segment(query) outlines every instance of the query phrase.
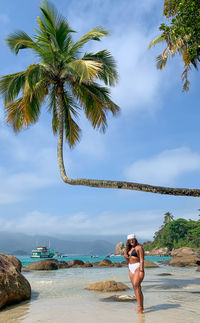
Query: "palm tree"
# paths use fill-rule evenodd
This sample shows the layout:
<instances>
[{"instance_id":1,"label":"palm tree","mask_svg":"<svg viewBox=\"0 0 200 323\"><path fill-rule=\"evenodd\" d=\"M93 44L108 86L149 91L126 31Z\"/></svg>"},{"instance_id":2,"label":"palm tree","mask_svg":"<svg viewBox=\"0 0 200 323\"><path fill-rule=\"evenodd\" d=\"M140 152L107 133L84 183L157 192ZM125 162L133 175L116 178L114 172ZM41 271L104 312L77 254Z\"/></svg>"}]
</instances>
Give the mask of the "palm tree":
<instances>
[{"instance_id":1,"label":"palm tree","mask_svg":"<svg viewBox=\"0 0 200 323\"><path fill-rule=\"evenodd\" d=\"M81 54L81 49L88 41L93 40L99 41L102 37L107 36L108 32L101 27L97 27L85 34L81 39L74 43L72 37L73 31L66 20L57 11L55 7L46 1L43 1L40 8L42 16L38 18L38 24L39 28L36 35L32 38L22 31L18 31L8 36L7 43L10 49L16 54L23 49L31 49L40 61L31 65L24 71L4 76L0 80L0 92L4 98L7 122L11 124L15 132L19 131L30 126L38 121L42 104L47 97L48 103L48 109L52 114L52 125L53 133L58 135L58 142L57 153L60 172L62 178L65 183L73 185L81 185L93 187L113 188L135 190L163 194L193 196L200 196L200 189L170 188L130 182L89 179L82 178L78 179L71 179L66 174L63 158L63 142L64 136L70 147L79 141L81 130L76 121L79 109L82 108L93 127L105 131L107 124L107 112L111 112L115 116L119 111L119 107L110 99L110 91L106 86L114 86L118 80L118 76L114 59L107 50L103 50L96 53L89 53ZM99 81L105 85L103 86L96 82Z\"/></svg>"},{"instance_id":2,"label":"palm tree","mask_svg":"<svg viewBox=\"0 0 200 323\"><path fill-rule=\"evenodd\" d=\"M164 218L164 223L163 221L164 225L165 225L169 223L174 220L174 218L172 214L173 213L167 212L163 215L165 215Z\"/></svg>"}]
</instances>

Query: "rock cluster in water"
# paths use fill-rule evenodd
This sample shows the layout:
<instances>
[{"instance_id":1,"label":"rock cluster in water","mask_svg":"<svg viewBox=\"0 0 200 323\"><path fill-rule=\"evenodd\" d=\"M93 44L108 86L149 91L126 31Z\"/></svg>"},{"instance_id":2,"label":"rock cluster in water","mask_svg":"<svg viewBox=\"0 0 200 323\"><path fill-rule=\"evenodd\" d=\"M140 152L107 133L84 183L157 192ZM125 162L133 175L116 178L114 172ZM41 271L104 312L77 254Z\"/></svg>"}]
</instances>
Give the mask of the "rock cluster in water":
<instances>
[{"instance_id":1,"label":"rock cluster in water","mask_svg":"<svg viewBox=\"0 0 200 323\"><path fill-rule=\"evenodd\" d=\"M127 263L126 261L118 262L112 262L112 261L108 259L104 259L98 262L91 263L87 261L85 263L81 260L75 259L77 260L71 260L66 262L64 261L59 261L55 259L46 259L44 260L40 260L23 267L22 269L25 271L38 270L54 270L66 268L79 268L100 267L127 267ZM147 268L156 268L159 266L158 265L150 261L146 260L144 260L144 267Z\"/></svg>"}]
</instances>

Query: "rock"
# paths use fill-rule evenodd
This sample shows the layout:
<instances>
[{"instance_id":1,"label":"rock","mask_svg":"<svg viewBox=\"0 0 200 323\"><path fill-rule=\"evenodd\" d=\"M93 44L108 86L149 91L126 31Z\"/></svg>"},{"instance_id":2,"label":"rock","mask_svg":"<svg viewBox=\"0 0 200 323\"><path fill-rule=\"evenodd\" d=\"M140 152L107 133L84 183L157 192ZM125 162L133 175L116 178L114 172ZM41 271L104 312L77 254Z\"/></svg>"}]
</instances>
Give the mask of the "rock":
<instances>
[{"instance_id":1,"label":"rock","mask_svg":"<svg viewBox=\"0 0 200 323\"><path fill-rule=\"evenodd\" d=\"M158 274L158 276L171 276L173 274L169 273L162 273Z\"/></svg>"},{"instance_id":2,"label":"rock","mask_svg":"<svg viewBox=\"0 0 200 323\"><path fill-rule=\"evenodd\" d=\"M166 247L158 248L157 246L155 249L154 247L151 251L147 251L146 250L145 255L152 256L169 256L170 254L170 252L168 248Z\"/></svg>"},{"instance_id":3,"label":"rock","mask_svg":"<svg viewBox=\"0 0 200 323\"><path fill-rule=\"evenodd\" d=\"M188 247L184 247L182 248L176 249L171 252L171 254L173 258L169 260L169 265L174 266L180 267L191 266L196 266L200 265L200 249L193 249Z\"/></svg>"},{"instance_id":4,"label":"rock","mask_svg":"<svg viewBox=\"0 0 200 323\"><path fill-rule=\"evenodd\" d=\"M123 264L119 263L121 262L116 262L112 264L115 266L113 267L123 267Z\"/></svg>"},{"instance_id":5,"label":"rock","mask_svg":"<svg viewBox=\"0 0 200 323\"><path fill-rule=\"evenodd\" d=\"M85 289L89 290L93 290L105 292L123 291L124 291L130 288L129 287L121 282L111 281L107 280L109 281L97 282L90 285Z\"/></svg>"},{"instance_id":6,"label":"rock","mask_svg":"<svg viewBox=\"0 0 200 323\"><path fill-rule=\"evenodd\" d=\"M58 260L54 259L56 260L50 259L47 259L43 260L37 261L28 265L24 267L23 266L23 270L29 270L27 271L32 270L57 270L59 268L59 264Z\"/></svg>"},{"instance_id":7,"label":"rock","mask_svg":"<svg viewBox=\"0 0 200 323\"><path fill-rule=\"evenodd\" d=\"M87 262L84 263L83 267L87 268L92 267L93 267L93 264L87 261Z\"/></svg>"},{"instance_id":8,"label":"rock","mask_svg":"<svg viewBox=\"0 0 200 323\"><path fill-rule=\"evenodd\" d=\"M127 261L122 261L121 263L122 265L126 265L127 266L128 265Z\"/></svg>"},{"instance_id":9,"label":"rock","mask_svg":"<svg viewBox=\"0 0 200 323\"><path fill-rule=\"evenodd\" d=\"M105 267L113 267L114 265L111 260L107 259L105 259L101 261L96 264L101 267L107 266Z\"/></svg>"},{"instance_id":10,"label":"rock","mask_svg":"<svg viewBox=\"0 0 200 323\"><path fill-rule=\"evenodd\" d=\"M13 264L13 260L11 257L7 257L7 255L0 254L0 308L1 308L8 305L14 304L30 299L31 295L31 288L29 283L26 279L20 272L17 267Z\"/></svg>"},{"instance_id":11,"label":"rock","mask_svg":"<svg viewBox=\"0 0 200 323\"><path fill-rule=\"evenodd\" d=\"M145 259L144 262L144 266L145 270L147 268L158 268L159 266L155 263Z\"/></svg>"},{"instance_id":12,"label":"rock","mask_svg":"<svg viewBox=\"0 0 200 323\"><path fill-rule=\"evenodd\" d=\"M198 266L196 271L200 272L200 266Z\"/></svg>"},{"instance_id":13,"label":"rock","mask_svg":"<svg viewBox=\"0 0 200 323\"><path fill-rule=\"evenodd\" d=\"M5 255L1 253L0 254L0 255L4 255L2 256L7 257L8 261L9 261L17 268L20 273L21 271L22 265L20 261L15 257L11 255Z\"/></svg>"},{"instance_id":14,"label":"rock","mask_svg":"<svg viewBox=\"0 0 200 323\"><path fill-rule=\"evenodd\" d=\"M124 254L125 246L123 242L119 242L119 244L118 242L115 248L115 255L123 255Z\"/></svg>"},{"instance_id":15,"label":"rock","mask_svg":"<svg viewBox=\"0 0 200 323\"><path fill-rule=\"evenodd\" d=\"M74 267L77 266L75 267L82 266L84 265L84 262L81 260L79 260L75 259L77 260L72 260L67 262L68 266L70 267Z\"/></svg>"},{"instance_id":16,"label":"rock","mask_svg":"<svg viewBox=\"0 0 200 323\"><path fill-rule=\"evenodd\" d=\"M188 255L191 255L200 256L200 249L195 249L187 247L183 247L181 248L175 249L171 251L171 256L173 257L177 256L175 257L180 257Z\"/></svg>"},{"instance_id":17,"label":"rock","mask_svg":"<svg viewBox=\"0 0 200 323\"><path fill-rule=\"evenodd\" d=\"M160 264L168 265L169 264L169 260L164 260L166 261L156 261Z\"/></svg>"},{"instance_id":18,"label":"rock","mask_svg":"<svg viewBox=\"0 0 200 323\"><path fill-rule=\"evenodd\" d=\"M135 296L127 295L114 295L101 299L104 301L110 301L125 302L129 302L136 301L136 297Z\"/></svg>"},{"instance_id":19,"label":"rock","mask_svg":"<svg viewBox=\"0 0 200 323\"><path fill-rule=\"evenodd\" d=\"M69 268L69 266L67 262L63 261L59 261L58 266L59 269Z\"/></svg>"}]
</instances>

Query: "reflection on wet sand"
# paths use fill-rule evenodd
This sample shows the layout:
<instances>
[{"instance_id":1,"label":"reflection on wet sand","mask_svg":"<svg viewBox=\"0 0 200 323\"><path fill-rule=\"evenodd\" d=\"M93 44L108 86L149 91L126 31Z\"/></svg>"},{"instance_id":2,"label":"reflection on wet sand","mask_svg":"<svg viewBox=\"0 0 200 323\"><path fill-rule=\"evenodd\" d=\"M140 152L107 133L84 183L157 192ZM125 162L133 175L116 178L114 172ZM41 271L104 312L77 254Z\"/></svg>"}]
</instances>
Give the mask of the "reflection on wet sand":
<instances>
[{"instance_id":1,"label":"reflection on wet sand","mask_svg":"<svg viewBox=\"0 0 200 323\"><path fill-rule=\"evenodd\" d=\"M156 311L165 310L179 308L180 306L180 304L157 304L159 305L152 306L145 309L145 313L153 312Z\"/></svg>"},{"instance_id":2,"label":"reflection on wet sand","mask_svg":"<svg viewBox=\"0 0 200 323\"><path fill-rule=\"evenodd\" d=\"M21 323L24 318L25 320L25 318L29 312L30 306L30 301L28 301L15 305L10 306L5 308L0 311L0 322L7 323L12 323L10 322L17 323Z\"/></svg>"}]
</instances>

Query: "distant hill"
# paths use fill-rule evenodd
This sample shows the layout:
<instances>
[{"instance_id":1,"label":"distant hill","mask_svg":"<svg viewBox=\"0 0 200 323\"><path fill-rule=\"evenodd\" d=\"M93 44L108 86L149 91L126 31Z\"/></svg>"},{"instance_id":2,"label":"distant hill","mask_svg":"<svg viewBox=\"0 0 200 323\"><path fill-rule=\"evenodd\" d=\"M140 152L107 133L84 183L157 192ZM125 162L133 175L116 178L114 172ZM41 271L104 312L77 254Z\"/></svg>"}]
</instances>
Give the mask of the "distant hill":
<instances>
[{"instance_id":1,"label":"distant hill","mask_svg":"<svg viewBox=\"0 0 200 323\"><path fill-rule=\"evenodd\" d=\"M38 245L49 245L49 241L52 249L59 252L67 254L104 255L106 255L114 252L115 246L115 239L119 242L119 238L115 237L114 241L107 236L106 238L113 241L112 242L105 240L104 241L105 237L96 237L96 241L94 235L93 237L89 236L88 237L84 236L84 238L79 236L77 237L71 236L68 241L67 237L57 238L49 236L45 236L37 235L33 236L20 233L0 232L0 252L5 253L12 254L16 253L25 254L30 254L32 249L33 249Z\"/></svg>"}]
</instances>

